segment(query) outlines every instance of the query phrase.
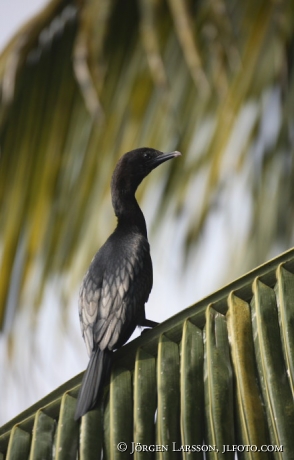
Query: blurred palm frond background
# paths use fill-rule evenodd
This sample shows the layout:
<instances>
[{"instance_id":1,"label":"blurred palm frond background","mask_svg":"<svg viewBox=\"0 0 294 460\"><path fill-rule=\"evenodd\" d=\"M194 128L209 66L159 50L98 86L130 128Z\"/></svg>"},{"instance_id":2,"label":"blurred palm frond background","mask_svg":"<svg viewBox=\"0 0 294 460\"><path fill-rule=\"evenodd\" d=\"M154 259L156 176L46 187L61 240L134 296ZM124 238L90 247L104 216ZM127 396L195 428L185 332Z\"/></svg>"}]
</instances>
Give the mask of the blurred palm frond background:
<instances>
[{"instance_id":1,"label":"blurred palm frond background","mask_svg":"<svg viewBox=\"0 0 294 460\"><path fill-rule=\"evenodd\" d=\"M52 0L42 11L19 30L0 55L0 315L1 335L0 346L2 423L84 368L88 359L80 336L76 306L78 286L92 256L112 230L115 222L111 206L109 185L112 171L120 155L139 146L149 146L165 151L180 150L183 156L153 173L137 191L147 221L154 265L154 288L147 307L147 316L160 322L227 282L293 245L293 182L294 90L293 69L294 47L294 2L283 0L214 1L178 0L76 0Z\"/></svg>"}]
</instances>

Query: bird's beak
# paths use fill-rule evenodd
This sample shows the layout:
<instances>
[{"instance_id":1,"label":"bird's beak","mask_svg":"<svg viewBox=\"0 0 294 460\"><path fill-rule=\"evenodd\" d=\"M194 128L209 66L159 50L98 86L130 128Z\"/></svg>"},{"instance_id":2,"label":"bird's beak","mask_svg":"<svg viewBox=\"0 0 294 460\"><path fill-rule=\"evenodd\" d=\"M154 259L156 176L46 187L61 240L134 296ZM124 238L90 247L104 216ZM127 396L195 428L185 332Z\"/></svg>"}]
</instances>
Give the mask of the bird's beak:
<instances>
[{"instance_id":1,"label":"bird's beak","mask_svg":"<svg viewBox=\"0 0 294 460\"><path fill-rule=\"evenodd\" d=\"M168 160L182 155L181 154L179 151L175 151L173 152L167 153L163 153L159 155L153 160L153 164L154 168Z\"/></svg>"}]
</instances>

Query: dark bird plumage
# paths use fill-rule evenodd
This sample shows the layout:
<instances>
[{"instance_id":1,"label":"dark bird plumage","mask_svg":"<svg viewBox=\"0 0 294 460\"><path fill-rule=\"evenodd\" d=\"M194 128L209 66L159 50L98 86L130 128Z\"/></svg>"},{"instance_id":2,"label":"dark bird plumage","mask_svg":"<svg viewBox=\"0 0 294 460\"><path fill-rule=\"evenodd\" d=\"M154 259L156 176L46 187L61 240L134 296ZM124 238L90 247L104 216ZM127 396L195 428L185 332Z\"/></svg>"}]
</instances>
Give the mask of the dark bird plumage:
<instances>
[{"instance_id":1,"label":"dark bird plumage","mask_svg":"<svg viewBox=\"0 0 294 460\"><path fill-rule=\"evenodd\" d=\"M139 148L125 154L119 161L113 173L111 185L112 202L115 214L118 220L116 228L94 257L81 285L79 303L79 312L82 334L85 341L90 360L84 376L78 398L75 419L79 418L87 412L95 407L102 393L103 385L109 374L111 363L112 351L122 346L129 338L137 326L151 327L157 324L145 318L145 304L148 299L153 283L152 266L144 216L135 198L135 193L142 180L154 169L163 162L180 155L177 151L166 154L150 148Z\"/></svg>"}]
</instances>

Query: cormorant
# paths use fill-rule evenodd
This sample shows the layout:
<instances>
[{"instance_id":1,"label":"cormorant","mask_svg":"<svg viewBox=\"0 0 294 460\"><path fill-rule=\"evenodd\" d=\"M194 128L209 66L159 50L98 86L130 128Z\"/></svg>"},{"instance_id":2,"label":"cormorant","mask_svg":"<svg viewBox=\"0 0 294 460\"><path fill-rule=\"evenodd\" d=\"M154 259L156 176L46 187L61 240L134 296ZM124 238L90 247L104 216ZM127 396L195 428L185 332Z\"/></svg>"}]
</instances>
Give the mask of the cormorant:
<instances>
[{"instance_id":1,"label":"cormorant","mask_svg":"<svg viewBox=\"0 0 294 460\"><path fill-rule=\"evenodd\" d=\"M123 345L129 338L137 326L152 327L158 323L145 319L145 304L148 299L153 283L152 264L149 248L145 219L135 197L135 193L142 180L154 169L165 161L181 155L177 150L166 154L151 148L140 148L131 151L122 156L117 164L112 177L111 186L112 203L117 220L117 227L94 257L81 285L79 296L79 314L82 333L90 359L89 363L84 375L78 398L75 416L76 420L95 407L102 393L104 383L110 371L112 352Z\"/></svg>"}]
</instances>

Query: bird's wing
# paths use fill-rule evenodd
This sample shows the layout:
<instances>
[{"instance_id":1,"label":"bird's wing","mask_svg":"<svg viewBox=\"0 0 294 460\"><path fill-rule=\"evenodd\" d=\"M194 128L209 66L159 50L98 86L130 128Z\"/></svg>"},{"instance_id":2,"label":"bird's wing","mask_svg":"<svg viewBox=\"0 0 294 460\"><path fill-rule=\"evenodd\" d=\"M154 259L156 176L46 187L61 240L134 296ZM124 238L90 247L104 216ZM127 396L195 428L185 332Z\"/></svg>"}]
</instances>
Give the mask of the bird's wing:
<instances>
[{"instance_id":1,"label":"bird's wing","mask_svg":"<svg viewBox=\"0 0 294 460\"><path fill-rule=\"evenodd\" d=\"M120 258L109 258L109 262L104 270L98 270L94 263L89 269L83 281L80 292L79 311L82 332L89 356L96 344L102 350L106 348L113 349L127 341L144 314L144 304L148 299L152 286L152 266L147 239L144 244L140 244L140 250L132 252L130 256L125 255ZM98 271L102 276L97 276Z\"/></svg>"},{"instance_id":2,"label":"bird's wing","mask_svg":"<svg viewBox=\"0 0 294 460\"><path fill-rule=\"evenodd\" d=\"M93 334L93 325L96 321L98 312L98 306L100 302L101 292L101 283L97 283L97 281L92 277L89 269L84 278L80 289L79 296L79 316L81 329L83 338L84 338L89 357L94 347Z\"/></svg>"}]
</instances>

